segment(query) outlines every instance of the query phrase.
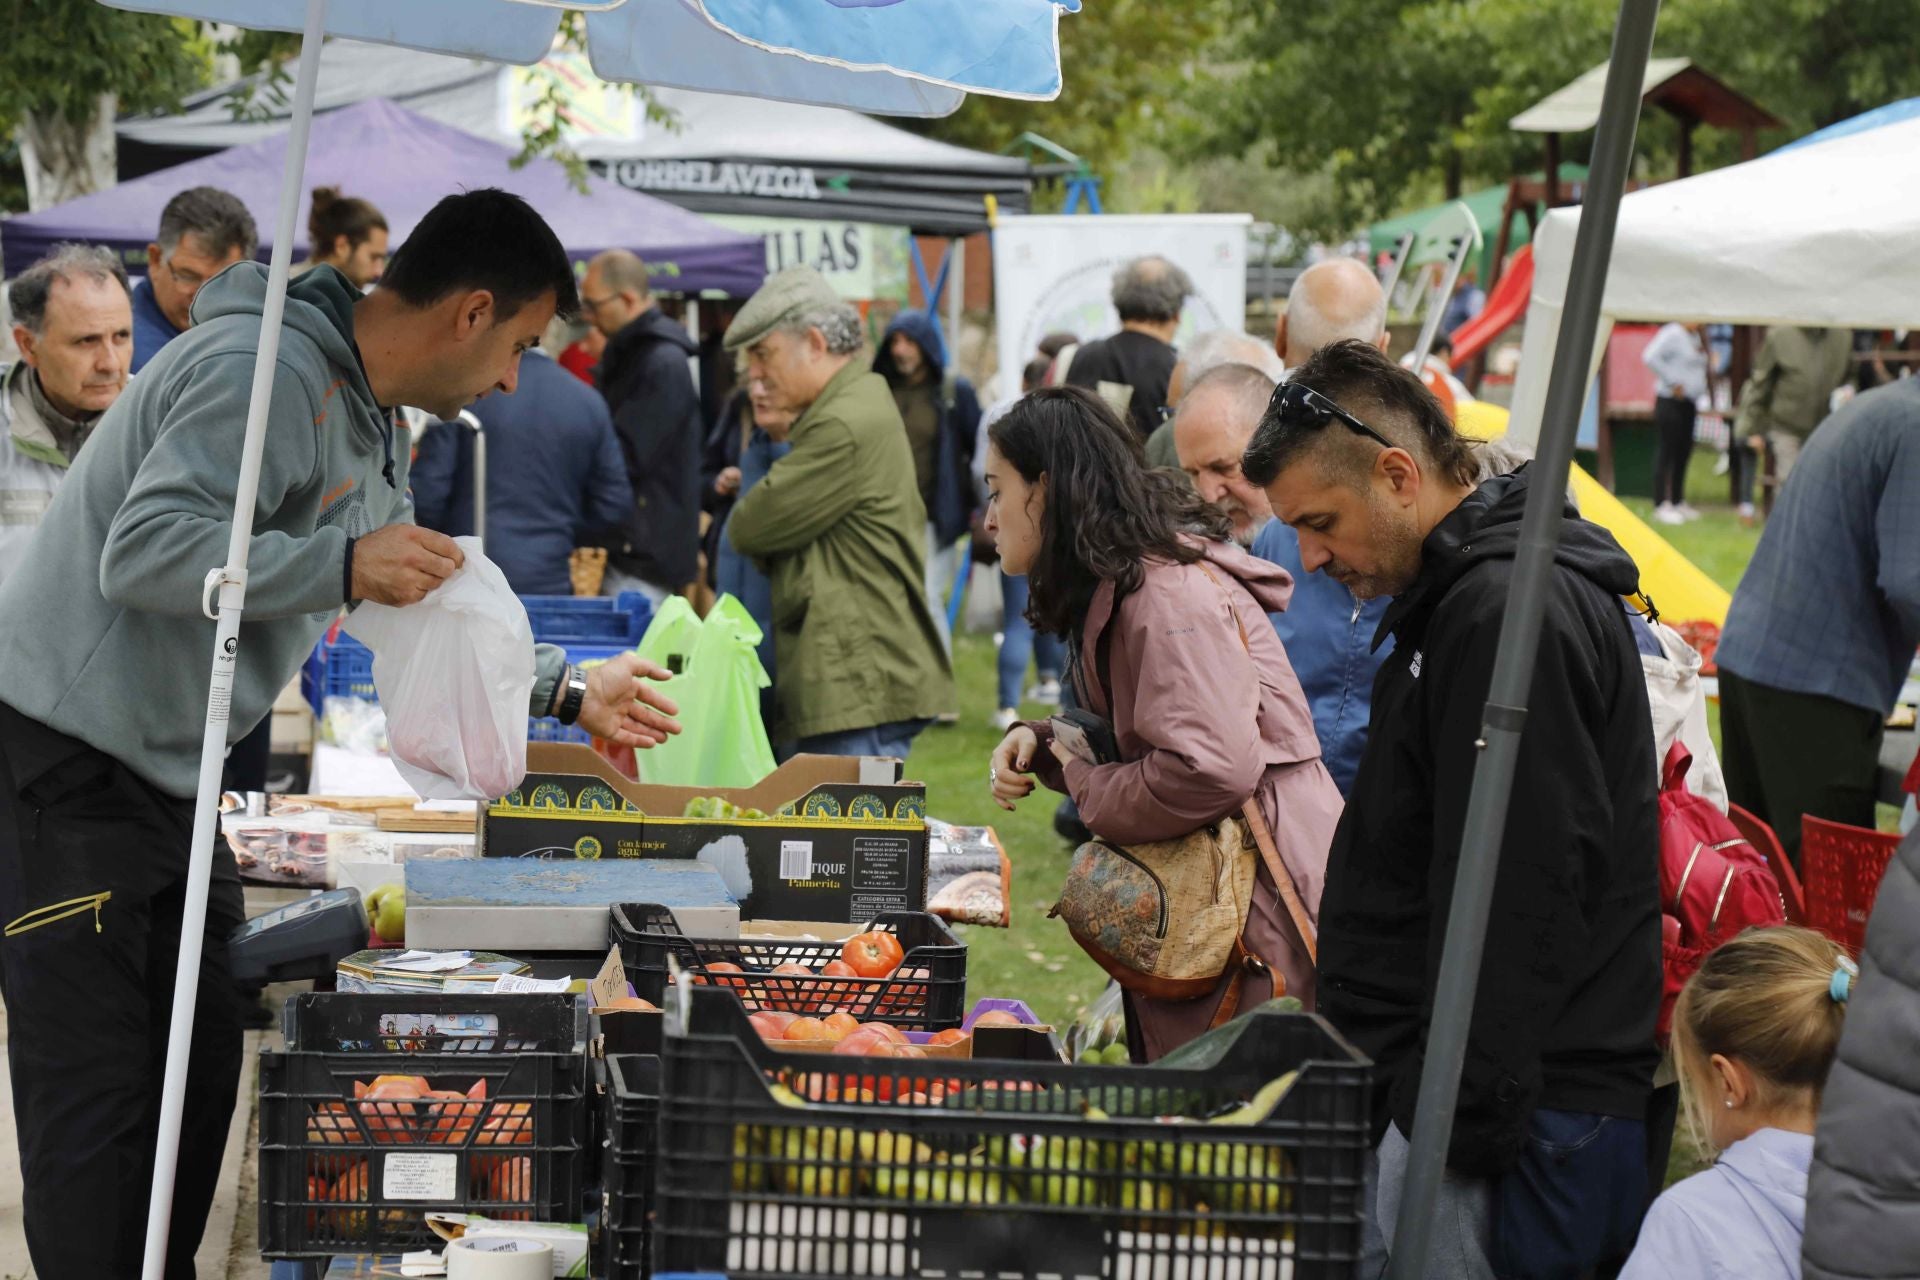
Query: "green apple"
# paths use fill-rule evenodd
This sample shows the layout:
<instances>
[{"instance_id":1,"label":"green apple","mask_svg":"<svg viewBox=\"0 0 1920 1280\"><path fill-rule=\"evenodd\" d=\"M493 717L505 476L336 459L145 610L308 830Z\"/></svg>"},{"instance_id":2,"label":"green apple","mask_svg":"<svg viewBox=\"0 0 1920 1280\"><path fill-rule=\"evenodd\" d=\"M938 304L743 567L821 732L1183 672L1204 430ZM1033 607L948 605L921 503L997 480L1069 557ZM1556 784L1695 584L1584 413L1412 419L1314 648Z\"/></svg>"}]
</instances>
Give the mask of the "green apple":
<instances>
[{"instance_id":1,"label":"green apple","mask_svg":"<svg viewBox=\"0 0 1920 1280\"><path fill-rule=\"evenodd\" d=\"M373 930L384 941L391 944L403 944L405 939L405 887L398 883L386 883L366 895L366 905Z\"/></svg>"}]
</instances>

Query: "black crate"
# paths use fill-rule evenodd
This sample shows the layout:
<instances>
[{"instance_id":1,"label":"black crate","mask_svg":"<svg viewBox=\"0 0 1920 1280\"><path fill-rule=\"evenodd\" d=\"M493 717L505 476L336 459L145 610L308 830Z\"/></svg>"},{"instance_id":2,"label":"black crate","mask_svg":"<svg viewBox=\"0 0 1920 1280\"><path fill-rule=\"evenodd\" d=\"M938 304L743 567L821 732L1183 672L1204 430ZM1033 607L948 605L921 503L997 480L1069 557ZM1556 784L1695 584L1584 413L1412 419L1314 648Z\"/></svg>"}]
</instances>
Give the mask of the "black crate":
<instances>
[{"instance_id":1,"label":"black crate","mask_svg":"<svg viewBox=\"0 0 1920 1280\"><path fill-rule=\"evenodd\" d=\"M1316 1015L1265 1013L1246 1017L1239 1036L1210 1068L1108 1067L973 1060L828 1059L773 1050L754 1037L735 1001L701 989L693 992L686 1033L666 1037L654 1230L655 1262L660 1271L717 1271L734 1280L954 1276L1235 1280L1350 1276L1359 1251L1370 1065ZM1263 1121L1236 1124L1203 1123L1242 1108L1287 1070L1298 1074ZM939 1100L901 1103L912 1092Z\"/></svg>"},{"instance_id":2,"label":"black crate","mask_svg":"<svg viewBox=\"0 0 1920 1280\"><path fill-rule=\"evenodd\" d=\"M797 964L816 971L841 957L841 942L689 938L681 932L669 909L653 904L615 904L610 912L609 941L619 946L629 982L639 996L661 1005L665 993L670 955L699 982L710 982L735 992L746 1007L805 1012L842 1010L863 1021L881 1021L908 1029L935 1031L959 1026L964 1014L967 949L937 916L923 912L892 912L879 914L868 927L898 934L905 955L896 976L886 978L774 976L769 971L783 964ZM706 966L723 962L740 965L744 975L710 974ZM897 976L924 969L925 976Z\"/></svg>"},{"instance_id":3,"label":"black crate","mask_svg":"<svg viewBox=\"0 0 1920 1280\"><path fill-rule=\"evenodd\" d=\"M650 1242L661 1071L660 1059L653 1055L615 1055L606 1059L607 1087L604 1103L604 1142L601 1167L601 1237L603 1245L601 1275L606 1280L643 1280L650 1275Z\"/></svg>"},{"instance_id":4,"label":"black crate","mask_svg":"<svg viewBox=\"0 0 1920 1280\"><path fill-rule=\"evenodd\" d=\"M583 1041L585 1009L573 996L561 994L472 995L315 993L289 997L282 1008L282 1028L287 1048L295 1050L391 1053L456 1053L569 1052Z\"/></svg>"},{"instance_id":5,"label":"black crate","mask_svg":"<svg viewBox=\"0 0 1920 1280\"><path fill-rule=\"evenodd\" d=\"M438 1246L422 1215L428 1210L477 1213L501 1220L576 1221L583 1201L585 1114L581 1056L570 1054L361 1055L291 1051L262 1053L260 1088L260 1251L271 1258L315 1258L358 1253L395 1253ZM482 1077L488 1082L485 1101L445 1101L425 1105L355 1098L354 1081L370 1082L380 1074L421 1074L435 1088L464 1090Z\"/></svg>"}]
</instances>

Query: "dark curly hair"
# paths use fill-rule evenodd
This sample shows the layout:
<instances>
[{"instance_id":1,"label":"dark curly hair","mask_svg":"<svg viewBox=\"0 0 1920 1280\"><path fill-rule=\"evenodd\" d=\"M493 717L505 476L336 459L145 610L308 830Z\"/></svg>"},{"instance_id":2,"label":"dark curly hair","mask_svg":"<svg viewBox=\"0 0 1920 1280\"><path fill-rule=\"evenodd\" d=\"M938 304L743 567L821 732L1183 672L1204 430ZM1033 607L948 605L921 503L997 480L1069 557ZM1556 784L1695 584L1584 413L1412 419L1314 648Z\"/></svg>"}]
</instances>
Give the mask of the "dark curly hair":
<instances>
[{"instance_id":1,"label":"dark curly hair","mask_svg":"<svg viewBox=\"0 0 1920 1280\"><path fill-rule=\"evenodd\" d=\"M1101 581L1111 581L1123 595L1141 585L1144 561L1155 559L1185 564L1200 560L1203 551L1182 533L1222 542L1230 533L1230 519L1218 508L1204 501L1177 472L1147 467L1138 434L1098 397L1078 387L1053 387L1030 392L989 427L991 445L1031 484L1045 476L1047 484L1040 550L1028 575L1030 591L1027 617L1039 631L1069 635L1081 624Z\"/></svg>"}]
</instances>

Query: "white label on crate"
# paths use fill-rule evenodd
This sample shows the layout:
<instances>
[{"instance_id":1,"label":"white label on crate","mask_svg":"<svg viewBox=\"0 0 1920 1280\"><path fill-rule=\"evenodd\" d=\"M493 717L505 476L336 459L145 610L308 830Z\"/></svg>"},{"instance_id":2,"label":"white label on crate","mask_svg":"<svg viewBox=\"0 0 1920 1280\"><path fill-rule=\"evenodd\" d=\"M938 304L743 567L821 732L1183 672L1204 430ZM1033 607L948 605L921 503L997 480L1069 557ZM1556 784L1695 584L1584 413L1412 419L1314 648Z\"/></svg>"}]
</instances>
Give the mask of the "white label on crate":
<instances>
[{"instance_id":1,"label":"white label on crate","mask_svg":"<svg viewBox=\"0 0 1920 1280\"><path fill-rule=\"evenodd\" d=\"M782 840L781 845L780 874L783 879L791 881L813 879L813 841Z\"/></svg>"},{"instance_id":2,"label":"white label on crate","mask_svg":"<svg viewBox=\"0 0 1920 1280\"><path fill-rule=\"evenodd\" d=\"M385 1156L381 1194L382 1199L406 1201L446 1201L458 1198L458 1156L450 1153L441 1154L392 1152Z\"/></svg>"}]
</instances>

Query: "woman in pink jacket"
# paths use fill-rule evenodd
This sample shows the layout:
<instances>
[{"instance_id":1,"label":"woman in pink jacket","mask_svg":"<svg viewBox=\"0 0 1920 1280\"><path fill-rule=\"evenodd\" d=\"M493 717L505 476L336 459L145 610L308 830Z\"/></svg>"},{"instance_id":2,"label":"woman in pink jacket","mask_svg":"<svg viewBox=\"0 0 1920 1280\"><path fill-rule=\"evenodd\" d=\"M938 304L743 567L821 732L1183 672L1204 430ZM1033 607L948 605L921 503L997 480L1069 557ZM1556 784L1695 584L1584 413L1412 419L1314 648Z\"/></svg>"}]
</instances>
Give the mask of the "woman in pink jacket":
<instances>
[{"instance_id":1,"label":"woman in pink jacket","mask_svg":"<svg viewBox=\"0 0 1920 1280\"><path fill-rule=\"evenodd\" d=\"M1111 723L1121 759L1095 766L1055 744L1048 722L1015 725L994 753L990 778L996 800L1009 810L1040 781L1073 797L1082 819L1098 837L1122 845L1178 838L1232 815L1255 796L1309 916L1316 919L1327 854L1343 802L1321 759L1311 715L1287 655L1263 613L1285 609L1293 586L1289 573L1230 544L1226 518L1170 473L1146 468L1138 440L1098 398L1074 388L1047 388L1028 395L989 430L987 529L994 538L1004 571L1029 577L1029 617L1037 630L1068 637L1078 703ZM1314 973L1306 946L1262 864L1246 935L1251 950L1270 964L1273 977L1252 976L1240 996L1242 1010L1274 994L1291 994L1313 1007ZM1129 995L1126 1002L1136 1047L1154 1060L1208 1028L1224 992L1184 1002Z\"/></svg>"}]
</instances>

